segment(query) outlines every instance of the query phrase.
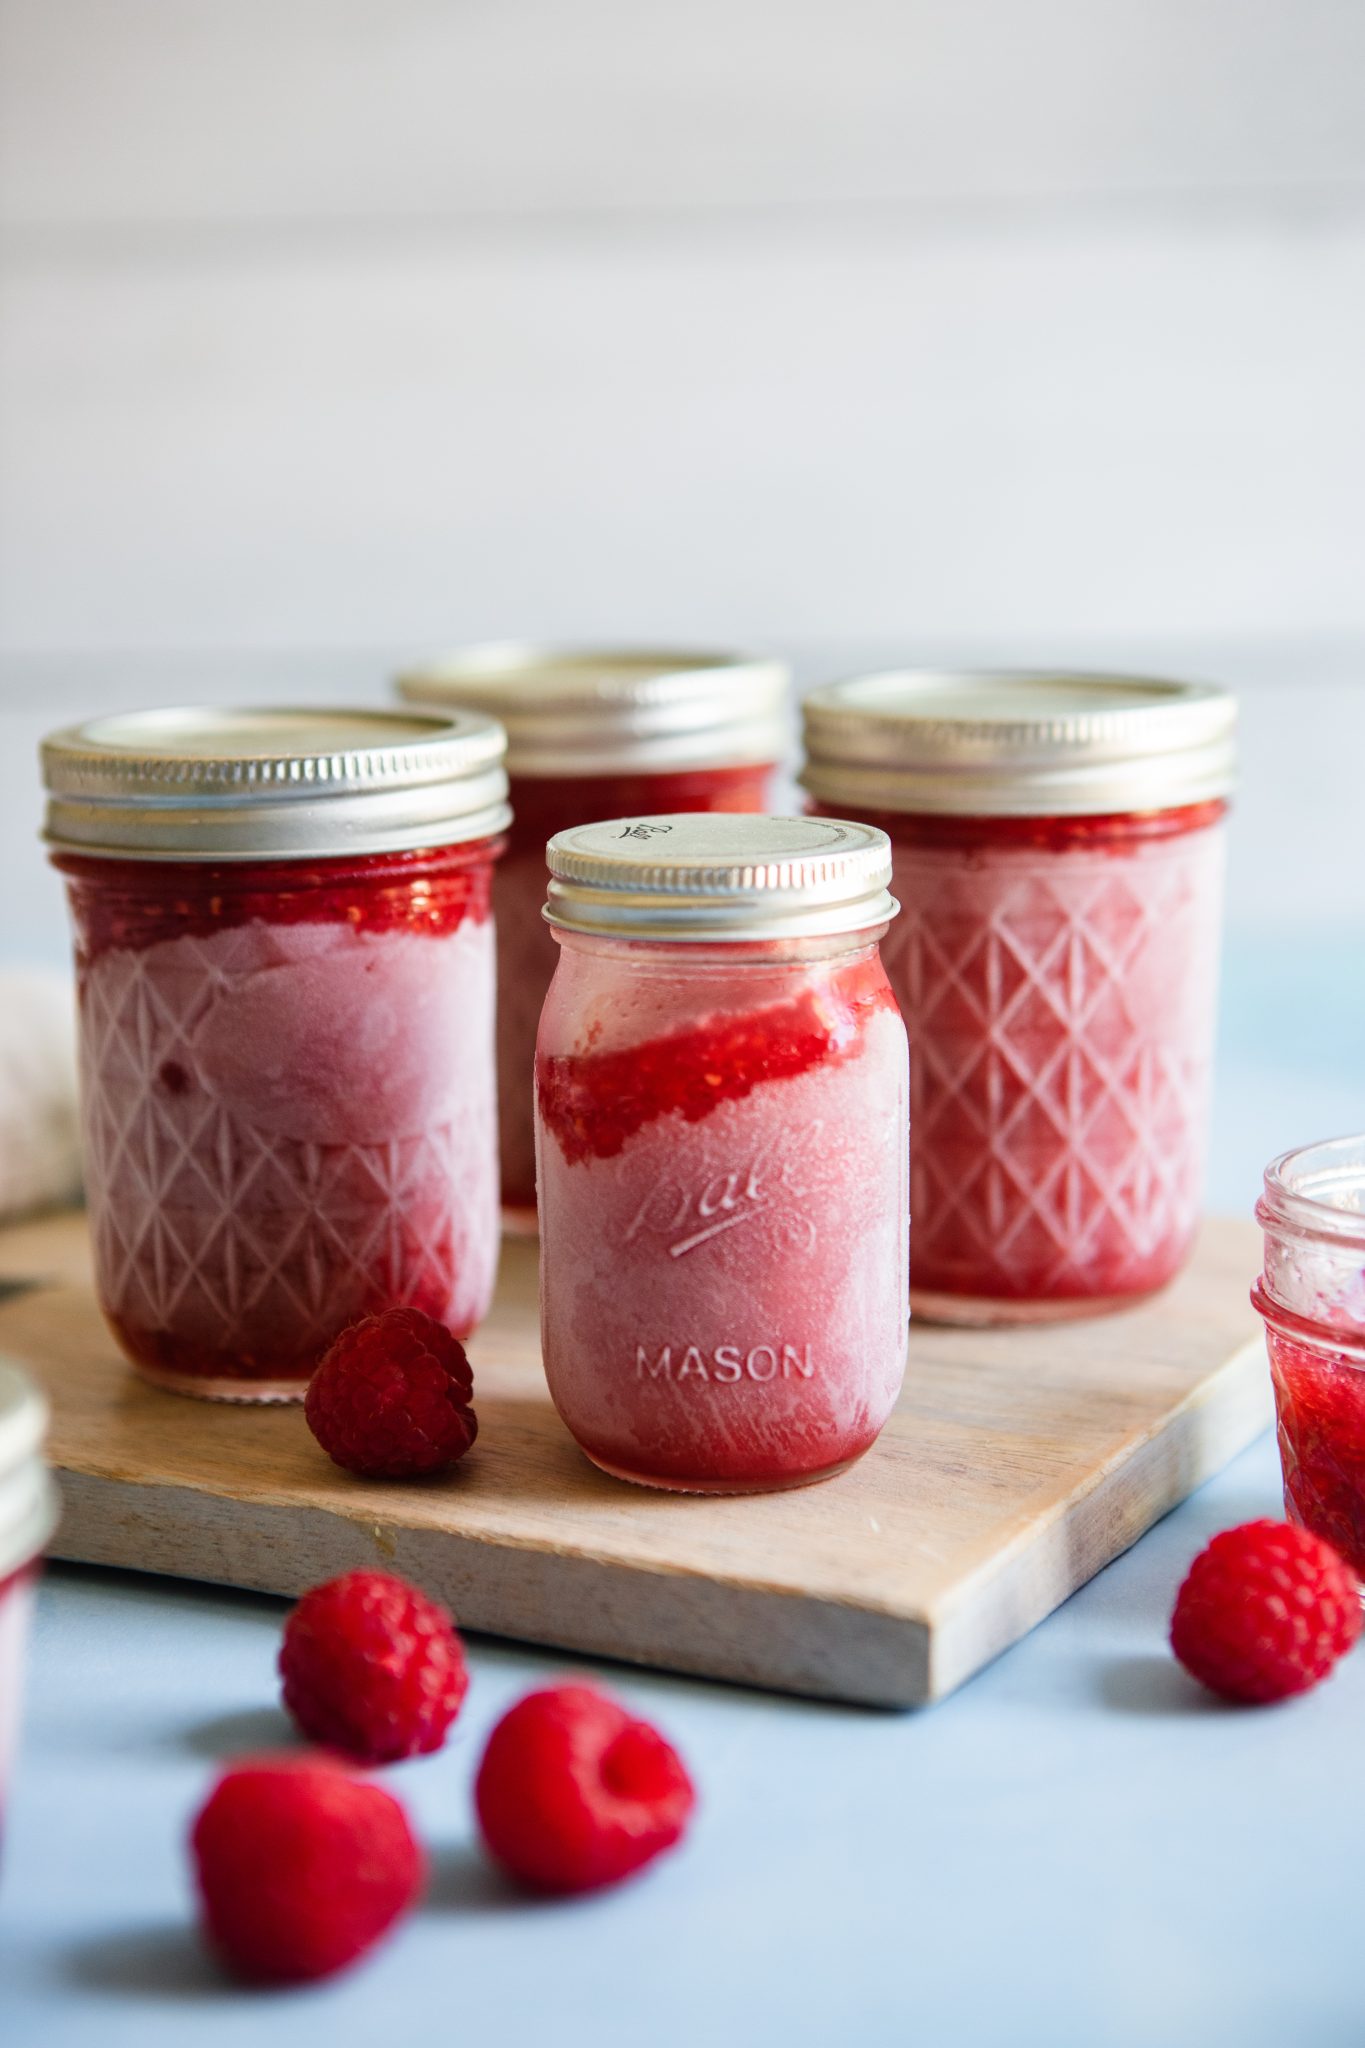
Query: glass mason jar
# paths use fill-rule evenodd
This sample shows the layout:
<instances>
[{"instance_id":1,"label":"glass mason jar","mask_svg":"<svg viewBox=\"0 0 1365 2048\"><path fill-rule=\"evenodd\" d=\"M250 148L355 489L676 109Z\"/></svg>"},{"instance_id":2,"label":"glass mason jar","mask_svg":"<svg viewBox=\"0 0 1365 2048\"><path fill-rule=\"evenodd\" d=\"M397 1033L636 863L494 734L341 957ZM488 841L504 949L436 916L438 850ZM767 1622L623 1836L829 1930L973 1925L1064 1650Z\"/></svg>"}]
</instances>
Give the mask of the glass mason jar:
<instances>
[{"instance_id":1,"label":"glass mason jar","mask_svg":"<svg viewBox=\"0 0 1365 2048\"><path fill-rule=\"evenodd\" d=\"M980 1324L1052 1319L1118 1307L1167 1283L1187 1258L1200 1216L1214 1025L1226 803L1232 782L1235 703L1223 690L1134 679L1022 674L885 674L820 689L804 705L807 763L801 779L816 805L876 822L890 833L901 916L886 945L887 967L911 1040L913 1307L931 1319Z\"/></svg>"},{"instance_id":2,"label":"glass mason jar","mask_svg":"<svg viewBox=\"0 0 1365 2048\"><path fill-rule=\"evenodd\" d=\"M498 644L474 648L401 677L399 692L414 703L468 707L497 718L507 729L512 824L494 884L498 953L498 1039L500 1158L505 1225L514 1232L534 1232L536 1225L533 1066L538 1018L556 965L556 948L544 921L546 841L573 826L644 812L763 812L771 807L774 767L784 753L788 671L776 661L729 654L658 650L565 650Z\"/></svg>"},{"instance_id":3,"label":"glass mason jar","mask_svg":"<svg viewBox=\"0 0 1365 2048\"><path fill-rule=\"evenodd\" d=\"M536 1058L543 1356L554 1404L582 1449L608 1473L646 1485L698 1493L766 1492L833 1475L868 1449L889 1417L903 1377L907 1328L907 1051L904 1027L879 959L878 943L893 915L889 848L882 832L834 821L683 816L629 819L575 829L551 840L548 914L561 954L540 1027Z\"/></svg>"},{"instance_id":4,"label":"glass mason jar","mask_svg":"<svg viewBox=\"0 0 1365 2048\"><path fill-rule=\"evenodd\" d=\"M1252 1295L1265 1323L1288 1517L1330 1542L1365 1580L1365 1139L1364 1135L1325 1141L1280 1156L1265 1170L1263 1195L1255 1212L1264 1232L1264 1268Z\"/></svg>"},{"instance_id":5,"label":"glass mason jar","mask_svg":"<svg viewBox=\"0 0 1365 2048\"><path fill-rule=\"evenodd\" d=\"M416 1304L465 1336L486 1312L494 1283L498 1238L493 1041L492 866L507 818L502 732L491 720L361 712L176 710L105 718L53 736L44 746L48 839L67 884L75 935L86 1180L98 1298L118 1342L143 1376L180 1392L227 1400L299 1399L322 1352L349 1321L398 1303Z\"/></svg>"},{"instance_id":6,"label":"glass mason jar","mask_svg":"<svg viewBox=\"0 0 1365 2048\"><path fill-rule=\"evenodd\" d=\"M54 1530L58 1516L57 1494L43 1464L42 1447L47 1425L47 1407L31 1383L12 1366L0 1360L0 1837L2 1833L19 1726L23 1667L33 1593L41 1555Z\"/></svg>"}]
</instances>

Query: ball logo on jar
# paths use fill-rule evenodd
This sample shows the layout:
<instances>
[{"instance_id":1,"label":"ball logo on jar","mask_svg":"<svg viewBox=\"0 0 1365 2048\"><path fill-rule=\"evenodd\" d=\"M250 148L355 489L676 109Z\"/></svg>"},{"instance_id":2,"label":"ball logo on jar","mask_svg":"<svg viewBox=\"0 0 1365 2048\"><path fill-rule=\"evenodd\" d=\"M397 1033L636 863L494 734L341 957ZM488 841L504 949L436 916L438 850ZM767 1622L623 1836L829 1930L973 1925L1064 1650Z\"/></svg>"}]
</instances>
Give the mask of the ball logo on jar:
<instances>
[{"instance_id":1,"label":"ball logo on jar","mask_svg":"<svg viewBox=\"0 0 1365 2048\"><path fill-rule=\"evenodd\" d=\"M723 1163L691 1187L670 1179L658 1181L647 1193L624 1234L627 1245L647 1236L664 1239L669 1257L679 1258L761 1217L767 1217L769 1235L780 1249L803 1254L814 1250L817 1240L815 1221L789 1198L803 1198L809 1191L800 1178L802 1151L817 1146L822 1124L818 1119L796 1136L785 1136L734 1165Z\"/></svg>"}]
</instances>

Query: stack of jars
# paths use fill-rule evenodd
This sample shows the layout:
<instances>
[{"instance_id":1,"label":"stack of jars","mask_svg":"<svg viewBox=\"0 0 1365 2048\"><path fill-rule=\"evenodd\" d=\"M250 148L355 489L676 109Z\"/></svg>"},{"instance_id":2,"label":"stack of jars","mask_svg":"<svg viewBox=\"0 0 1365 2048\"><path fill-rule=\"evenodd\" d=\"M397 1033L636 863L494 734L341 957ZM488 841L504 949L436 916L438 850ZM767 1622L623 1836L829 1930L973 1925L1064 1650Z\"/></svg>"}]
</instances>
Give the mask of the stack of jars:
<instances>
[{"instance_id":1,"label":"stack of jars","mask_svg":"<svg viewBox=\"0 0 1365 2048\"><path fill-rule=\"evenodd\" d=\"M404 1301L467 1333L488 1307L496 1258L498 1157L509 1224L540 1223L543 1358L559 1413L590 1457L621 1478L694 1492L765 1490L831 1475L867 1450L890 1414L904 1371L908 1310L959 1321L1017 1320L1111 1309L1165 1284L1188 1255L1199 1211L1217 956L1222 820L1232 782L1232 701L1218 689L1103 678L895 674L818 690L805 704L807 816L772 816L771 781L783 752L784 670L770 661L655 653L559 655L500 646L405 677L406 713L175 713L97 721L48 743L49 837L68 880L76 929L91 1218L104 1311L139 1371L175 1389L234 1399L295 1398L329 1340L354 1317ZM494 1051L493 914L500 1018Z\"/></svg>"}]
</instances>

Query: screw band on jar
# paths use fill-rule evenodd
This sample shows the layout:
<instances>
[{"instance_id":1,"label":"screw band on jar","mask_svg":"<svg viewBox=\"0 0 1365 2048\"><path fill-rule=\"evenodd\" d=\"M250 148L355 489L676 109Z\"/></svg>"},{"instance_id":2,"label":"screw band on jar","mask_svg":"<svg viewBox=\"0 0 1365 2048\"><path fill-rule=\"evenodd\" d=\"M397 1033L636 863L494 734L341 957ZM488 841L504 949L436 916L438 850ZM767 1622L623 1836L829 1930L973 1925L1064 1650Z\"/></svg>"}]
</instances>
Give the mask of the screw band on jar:
<instances>
[{"instance_id":1,"label":"screw band on jar","mask_svg":"<svg viewBox=\"0 0 1365 2048\"><path fill-rule=\"evenodd\" d=\"M452 720L403 712L187 710L101 719L47 741L48 838L66 882L76 941L87 1197L100 1305L123 1350L143 1376L175 1391L228 1400L298 1400L322 1354L345 1324L397 1304L421 1307L463 1337L487 1312L496 1268L498 1221L493 1040L492 868L508 818L501 728L476 714Z\"/></svg>"},{"instance_id":2,"label":"screw band on jar","mask_svg":"<svg viewBox=\"0 0 1365 2048\"><path fill-rule=\"evenodd\" d=\"M1233 775L1234 700L1219 688L1134 678L997 672L881 674L819 689L803 705L807 759L801 777L819 815L830 807L874 821L890 833L901 916L886 942L887 969L911 1031L912 1205L917 1220L911 1296L918 1312L965 1323L1032 1320L1112 1308L1165 1284L1187 1257L1200 1214L1221 898L1222 824Z\"/></svg>"},{"instance_id":3,"label":"screw band on jar","mask_svg":"<svg viewBox=\"0 0 1365 2048\"><path fill-rule=\"evenodd\" d=\"M617 820L558 834L546 848L550 879L545 915L552 926L587 934L693 943L833 936L885 927L898 908L889 891L891 848L887 835L877 828L838 820L745 816L718 818L682 814Z\"/></svg>"},{"instance_id":4,"label":"screw band on jar","mask_svg":"<svg viewBox=\"0 0 1365 2048\"><path fill-rule=\"evenodd\" d=\"M475 709L500 720L508 734L508 770L515 777L550 778L669 772L773 762L783 754L789 674L785 664L763 656L677 649L559 648L496 643L470 648L412 670L398 679L399 693L411 703Z\"/></svg>"}]
</instances>

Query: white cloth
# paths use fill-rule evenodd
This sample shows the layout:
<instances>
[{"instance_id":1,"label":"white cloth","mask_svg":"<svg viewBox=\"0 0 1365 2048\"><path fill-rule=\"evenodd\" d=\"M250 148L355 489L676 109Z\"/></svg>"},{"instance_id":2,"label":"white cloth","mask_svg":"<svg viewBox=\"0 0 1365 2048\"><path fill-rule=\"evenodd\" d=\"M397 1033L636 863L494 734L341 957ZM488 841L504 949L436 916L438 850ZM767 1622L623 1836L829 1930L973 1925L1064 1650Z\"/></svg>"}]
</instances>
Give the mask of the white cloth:
<instances>
[{"instance_id":1,"label":"white cloth","mask_svg":"<svg viewBox=\"0 0 1365 2048\"><path fill-rule=\"evenodd\" d=\"M78 1198L81 1180L77 1106L74 995L69 977L38 968L0 969L0 1219Z\"/></svg>"}]
</instances>

